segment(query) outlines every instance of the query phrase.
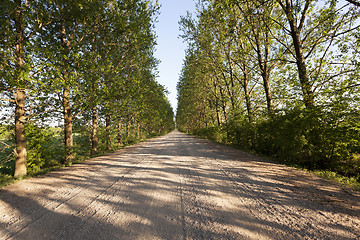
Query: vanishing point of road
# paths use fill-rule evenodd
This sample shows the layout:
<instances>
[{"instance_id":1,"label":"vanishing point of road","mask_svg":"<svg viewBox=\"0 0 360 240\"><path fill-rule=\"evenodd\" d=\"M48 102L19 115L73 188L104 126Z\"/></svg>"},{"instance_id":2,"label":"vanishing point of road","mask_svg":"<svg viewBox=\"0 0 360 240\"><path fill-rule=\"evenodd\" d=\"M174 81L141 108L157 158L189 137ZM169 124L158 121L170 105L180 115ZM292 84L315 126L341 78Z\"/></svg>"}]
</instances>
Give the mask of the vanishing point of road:
<instances>
[{"instance_id":1,"label":"vanishing point of road","mask_svg":"<svg viewBox=\"0 0 360 240\"><path fill-rule=\"evenodd\" d=\"M360 239L360 193L344 188L339 184L324 180L307 173L271 162L244 152L196 138L175 131L167 135L134 145L104 156L91 159L82 163L35 178L25 180L0 189L0 239L29 239L33 240L50 239L174 239Z\"/></svg>"}]
</instances>

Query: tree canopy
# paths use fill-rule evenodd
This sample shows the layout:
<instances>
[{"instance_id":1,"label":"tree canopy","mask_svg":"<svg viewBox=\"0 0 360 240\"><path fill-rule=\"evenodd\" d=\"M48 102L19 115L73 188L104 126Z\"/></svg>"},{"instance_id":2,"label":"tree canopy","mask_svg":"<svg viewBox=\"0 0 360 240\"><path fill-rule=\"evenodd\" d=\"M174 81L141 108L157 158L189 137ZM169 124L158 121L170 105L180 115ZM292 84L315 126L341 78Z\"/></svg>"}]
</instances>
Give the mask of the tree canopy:
<instances>
[{"instance_id":1,"label":"tree canopy","mask_svg":"<svg viewBox=\"0 0 360 240\"><path fill-rule=\"evenodd\" d=\"M360 25L358 8L355 1L301 1L295 0L253 1L241 0L211 1L201 0L198 5L198 11L194 16L190 14L181 18L180 25L183 32L182 38L189 44L178 85L178 106L176 118L177 125L180 130L207 137L214 140L252 150L274 157L278 157L311 168L331 169L346 175L359 176L360 131L359 124L360 120L359 35Z\"/></svg>"},{"instance_id":2,"label":"tree canopy","mask_svg":"<svg viewBox=\"0 0 360 240\"><path fill-rule=\"evenodd\" d=\"M57 161L69 165L80 151L96 154L99 150L113 150L115 138L118 147L149 136L165 133L174 128L173 112L166 96L166 89L156 82L158 61L154 56L154 49L156 45L156 37L154 26L159 10L159 3L148 0L94 0L90 1L78 0L71 1L59 0L52 1L44 0L17 0L0 2L0 76L2 125L14 132L1 142L8 147L14 146L13 160L0 163L1 168L14 173L15 177L25 175L29 172L37 172L41 167L53 165L55 152L62 157ZM57 136L62 136L62 150L58 149ZM45 133L54 131L52 135ZM79 150L80 144L83 149Z\"/></svg>"}]
</instances>

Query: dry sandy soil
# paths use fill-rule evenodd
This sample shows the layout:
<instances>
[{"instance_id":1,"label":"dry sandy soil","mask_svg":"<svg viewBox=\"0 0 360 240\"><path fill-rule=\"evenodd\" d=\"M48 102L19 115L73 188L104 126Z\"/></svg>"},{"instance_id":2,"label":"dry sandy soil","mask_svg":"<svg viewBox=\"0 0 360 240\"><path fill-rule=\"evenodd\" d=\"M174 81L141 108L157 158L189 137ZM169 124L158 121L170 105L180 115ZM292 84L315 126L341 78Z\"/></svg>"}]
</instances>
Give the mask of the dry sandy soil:
<instances>
[{"instance_id":1,"label":"dry sandy soil","mask_svg":"<svg viewBox=\"0 0 360 240\"><path fill-rule=\"evenodd\" d=\"M243 152L189 136L175 131L165 136L135 145L105 156L95 158L74 166L47 174L38 178L28 179L0 190L0 239L155 239L360 239L360 194L341 187L341 185L327 181L306 173L252 156Z\"/></svg>"}]
</instances>

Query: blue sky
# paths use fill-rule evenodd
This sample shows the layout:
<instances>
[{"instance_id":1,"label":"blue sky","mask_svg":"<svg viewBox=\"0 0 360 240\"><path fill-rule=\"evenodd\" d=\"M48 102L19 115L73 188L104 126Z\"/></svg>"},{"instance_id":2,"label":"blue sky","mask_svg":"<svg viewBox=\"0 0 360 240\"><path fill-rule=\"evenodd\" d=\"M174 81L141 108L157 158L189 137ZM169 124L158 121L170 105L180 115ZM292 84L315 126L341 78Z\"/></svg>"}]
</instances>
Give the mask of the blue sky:
<instances>
[{"instance_id":1,"label":"blue sky","mask_svg":"<svg viewBox=\"0 0 360 240\"><path fill-rule=\"evenodd\" d=\"M180 16L185 16L187 11L195 12L195 5L197 0L158 0L161 5L160 11L160 15L156 24L157 43L155 57L161 61L158 68L159 74L158 82L166 87L169 92L168 98L175 112L176 110L177 102L176 98L177 96L176 87L185 54L186 45L181 38L177 37L181 34L178 23L180 19Z\"/></svg>"}]
</instances>

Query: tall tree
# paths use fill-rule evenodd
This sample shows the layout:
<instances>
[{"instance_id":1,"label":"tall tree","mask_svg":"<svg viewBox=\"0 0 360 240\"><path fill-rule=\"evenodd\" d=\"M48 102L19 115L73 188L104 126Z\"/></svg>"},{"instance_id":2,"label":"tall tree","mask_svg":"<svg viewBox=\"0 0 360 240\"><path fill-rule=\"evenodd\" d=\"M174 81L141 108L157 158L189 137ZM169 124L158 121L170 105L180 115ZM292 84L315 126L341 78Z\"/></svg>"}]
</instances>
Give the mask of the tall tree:
<instances>
[{"instance_id":1,"label":"tall tree","mask_svg":"<svg viewBox=\"0 0 360 240\"><path fill-rule=\"evenodd\" d=\"M46 70L53 78L46 79L48 83L46 87L49 92L57 92L57 98L53 98L62 108L62 114L64 126L64 144L65 154L64 163L69 164L73 158L73 120L77 110L75 104L78 93L78 86L80 78L79 71L79 67L84 59L80 51L82 44L84 44L84 34L86 34L84 27L89 19L90 13L85 11L89 8L84 7L89 2L78 0L69 2L69 1L58 0L50 2L47 8L47 18L51 19L51 23L44 27L39 38L39 44L43 45L41 50L41 54ZM91 13L96 15L96 12Z\"/></svg>"},{"instance_id":2,"label":"tall tree","mask_svg":"<svg viewBox=\"0 0 360 240\"><path fill-rule=\"evenodd\" d=\"M0 62L1 76L1 91L7 93L15 107L14 113L15 127L15 177L19 176L26 175L27 157L27 152L25 132L26 116L25 108L26 104L26 91L30 85L30 71L32 63L30 56L33 49L32 39L37 30L41 27L42 23L35 17L41 15L38 10L43 1L34 2L36 1L28 1L16 0L14 1L2 1L0 4L1 13L0 20L0 32L2 36L0 41L1 57Z\"/></svg>"}]
</instances>

